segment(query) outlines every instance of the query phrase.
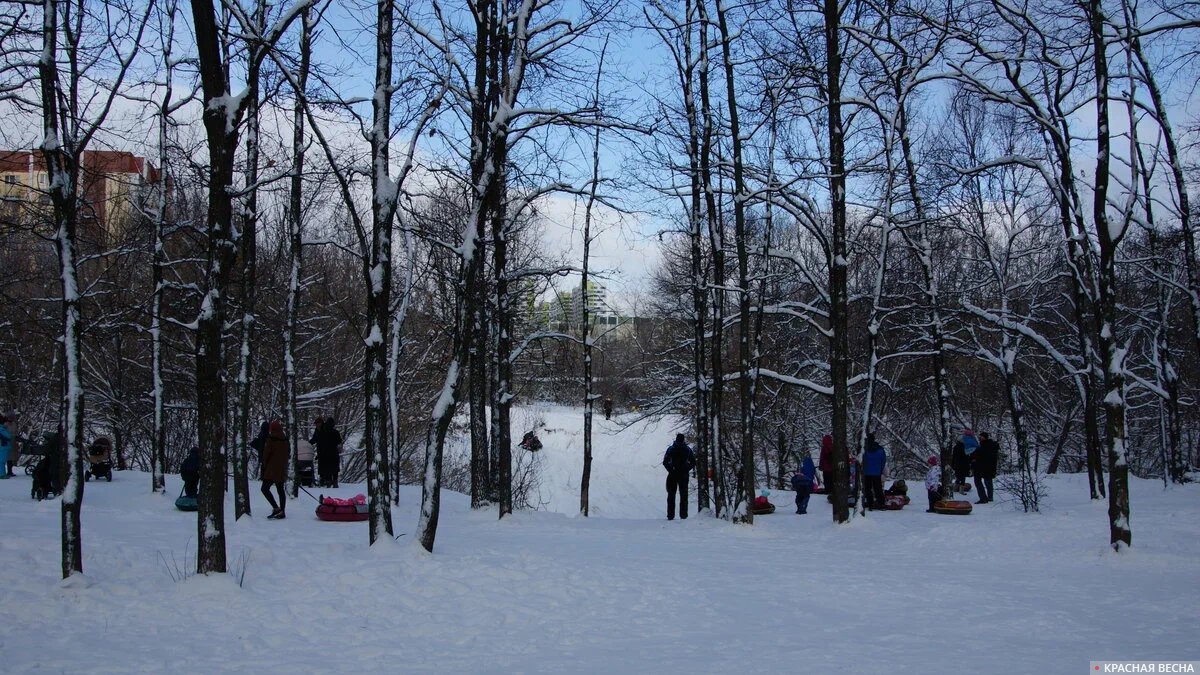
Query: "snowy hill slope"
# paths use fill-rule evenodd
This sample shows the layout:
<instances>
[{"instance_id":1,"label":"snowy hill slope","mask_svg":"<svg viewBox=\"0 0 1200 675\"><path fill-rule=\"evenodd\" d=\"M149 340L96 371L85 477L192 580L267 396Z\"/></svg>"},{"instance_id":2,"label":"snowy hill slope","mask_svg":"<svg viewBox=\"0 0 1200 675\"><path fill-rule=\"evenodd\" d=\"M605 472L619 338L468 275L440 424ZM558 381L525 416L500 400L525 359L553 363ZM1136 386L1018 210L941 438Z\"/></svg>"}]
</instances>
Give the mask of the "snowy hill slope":
<instances>
[{"instance_id":1,"label":"snowy hill slope","mask_svg":"<svg viewBox=\"0 0 1200 675\"><path fill-rule=\"evenodd\" d=\"M228 548L236 569L246 557L244 587L227 578L171 578L194 565L195 516L173 509L173 495L151 495L147 474L118 472L113 483L87 484L83 510L85 578L59 580L59 503L30 501L28 478L0 481L0 605L0 670L7 672L198 672L319 673L363 669L388 672L746 672L910 672L1035 673L1081 672L1092 659L1200 659L1200 491L1193 485L1164 491L1158 481L1132 480L1134 549L1118 556L1107 549L1106 504L1088 502L1085 476L1050 477L1050 505L1043 515L1025 515L1002 503L980 506L970 517L929 515L919 508L879 513L846 526L833 526L826 504L815 499L808 516L793 515L788 493L772 494L779 511L746 528L704 517L665 521L660 453L675 431L667 424L598 436L592 501L601 517L578 518L577 474L569 409L539 410L546 420L543 492L551 511L523 512L499 522L491 509L472 512L465 496L446 492L435 553L429 556L411 542L421 490L405 486L395 516L399 542L366 549L366 524L317 522L308 496L289 503L286 521L266 521L266 502L254 492L255 519L227 523ZM361 492L362 486L346 486L340 496Z\"/></svg>"},{"instance_id":2,"label":"snowy hill slope","mask_svg":"<svg viewBox=\"0 0 1200 675\"><path fill-rule=\"evenodd\" d=\"M665 472L661 465L663 454L678 432L675 419L634 421L634 415L614 415L611 421L605 420L598 408L593 420L593 457L590 496L590 515L595 516L631 518L656 518L665 516ZM581 409L554 405L536 405L523 408L514 413L514 429L538 428L537 432L545 447L536 454L540 476L540 500L546 510L569 514L579 513L579 487L583 465L583 418ZM691 504L695 505L695 494L689 494Z\"/></svg>"}]
</instances>

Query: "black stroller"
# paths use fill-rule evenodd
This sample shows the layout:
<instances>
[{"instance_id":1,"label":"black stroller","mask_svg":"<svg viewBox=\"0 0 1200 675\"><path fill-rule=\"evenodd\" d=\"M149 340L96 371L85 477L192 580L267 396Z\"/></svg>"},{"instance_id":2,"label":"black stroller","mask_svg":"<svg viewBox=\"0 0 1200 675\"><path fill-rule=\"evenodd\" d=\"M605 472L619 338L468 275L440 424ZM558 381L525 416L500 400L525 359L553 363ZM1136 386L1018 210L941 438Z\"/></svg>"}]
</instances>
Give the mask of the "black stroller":
<instances>
[{"instance_id":1,"label":"black stroller","mask_svg":"<svg viewBox=\"0 0 1200 675\"><path fill-rule=\"evenodd\" d=\"M106 437L101 436L95 440L88 450L87 458L88 466L85 476L85 481L91 478L101 479L105 478L108 482L112 481L113 464L111 460L111 441Z\"/></svg>"}]
</instances>

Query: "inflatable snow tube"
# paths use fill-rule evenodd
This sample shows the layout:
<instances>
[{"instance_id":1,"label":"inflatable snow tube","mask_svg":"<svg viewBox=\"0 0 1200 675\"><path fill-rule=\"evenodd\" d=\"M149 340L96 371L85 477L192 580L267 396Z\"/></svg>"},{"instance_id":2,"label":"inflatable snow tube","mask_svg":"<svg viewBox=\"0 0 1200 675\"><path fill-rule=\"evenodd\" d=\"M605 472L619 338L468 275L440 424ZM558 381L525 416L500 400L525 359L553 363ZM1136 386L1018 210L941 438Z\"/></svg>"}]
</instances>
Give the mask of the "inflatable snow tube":
<instances>
[{"instance_id":1,"label":"inflatable snow tube","mask_svg":"<svg viewBox=\"0 0 1200 675\"><path fill-rule=\"evenodd\" d=\"M910 499L905 495L885 495L882 508L886 510L899 510L910 503Z\"/></svg>"},{"instance_id":2,"label":"inflatable snow tube","mask_svg":"<svg viewBox=\"0 0 1200 675\"><path fill-rule=\"evenodd\" d=\"M324 521L339 522L356 522L368 520L369 516L366 505L352 504L342 504L322 503L316 509L317 518Z\"/></svg>"},{"instance_id":3,"label":"inflatable snow tube","mask_svg":"<svg viewBox=\"0 0 1200 675\"><path fill-rule=\"evenodd\" d=\"M771 504L766 496L760 496L755 499L750 509L752 514L759 515L774 513L776 509L775 505Z\"/></svg>"},{"instance_id":4,"label":"inflatable snow tube","mask_svg":"<svg viewBox=\"0 0 1200 675\"><path fill-rule=\"evenodd\" d=\"M956 515L969 515L972 511L972 506L969 501L955 500L944 500L934 504L933 509L936 513Z\"/></svg>"},{"instance_id":5,"label":"inflatable snow tube","mask_svg":"<svg viewBox=\"0 0 1200 675\"><path fill-rule=\"evenodd\" d=\"M178 510L185 511L197 511L198 507L196 497L180 496L175 501L175 505Z\"/></svg>"}]
</instances>

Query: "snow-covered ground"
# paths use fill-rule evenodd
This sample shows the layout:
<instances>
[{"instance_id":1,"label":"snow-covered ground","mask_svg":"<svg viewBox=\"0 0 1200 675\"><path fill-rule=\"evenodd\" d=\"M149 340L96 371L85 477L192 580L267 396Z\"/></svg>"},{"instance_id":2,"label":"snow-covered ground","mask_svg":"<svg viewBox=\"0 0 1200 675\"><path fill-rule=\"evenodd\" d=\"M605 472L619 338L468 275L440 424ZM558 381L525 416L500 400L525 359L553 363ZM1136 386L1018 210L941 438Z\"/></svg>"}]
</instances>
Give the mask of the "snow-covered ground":
<instances>
[{"instance_id":1,"label":"snow-covered ground","mask_svg":"<svg viewBox=\"0 0 1200 675\"><path fill-rule=\"evenodd\" d=\"M968 517L925 514L921 494L909 508L835 527L818 497L807 516L794 515L789 493L771 494L779 510L746 528L702 516L666 522L661 454L675 433L669 422L620 430L597 415L591 518L576 517L581 423L577 411L550 407L522 411L545 420L542 495L548 510L519 513L498 523L495 510L471 511L464 495L445 493L435 554L427 554L412 542L420 488L405 487L395 516L400 540L367 549L365 523L317 522L307 495L289 504L287 521L266 521L266 501L254 491L256 518L227 524L229 557L246 572L241 588L231 577L172 579L194 566L195 515L174 510L177 477L168 496L150 494L148 474L118 472L113 483L87 484L83 514L85 578L60 581L59 503L30 501L28 477L0 481L0 652L0 672L255 672L635 672L1064 673L1085 671L1088 660L1200 660L1200 491L1194 485L1164 491L1159 481L1132 481L1133 550L1117 555L1107 548L1106 504L1088 502L1085 476L1050 477L1050 504L1042 515L1026 515L1003 503L980 506ZM346 486L340 496L361 492L361 486Z\"/></svg>"}]
</instances>

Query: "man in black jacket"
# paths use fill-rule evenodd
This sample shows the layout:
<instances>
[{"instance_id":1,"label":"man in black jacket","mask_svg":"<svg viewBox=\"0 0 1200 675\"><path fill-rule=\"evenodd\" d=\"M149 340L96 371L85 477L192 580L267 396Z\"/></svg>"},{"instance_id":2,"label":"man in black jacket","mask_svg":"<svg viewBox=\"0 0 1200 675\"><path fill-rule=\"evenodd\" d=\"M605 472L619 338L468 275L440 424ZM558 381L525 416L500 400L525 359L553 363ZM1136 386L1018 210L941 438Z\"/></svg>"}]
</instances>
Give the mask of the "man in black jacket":
<instances>
[{"instance_id":1,"label":"man in black jacket","mask_svg":"<svg viewBox=\"0 0 1200 675\"><path fill-rule=\"evenodd\" d=\"M666 485L668 495L667 506L667 520L673 520L675 516L675 495L678 490L679 496L679 514L681 519L686 519L688 515L688 488L691 470L695 465L695 456L693 451L686 442L683 434L677 434L675 441L665 452L662 465L668 470Z\"/></svg>"},{"instance_id":2,"label":"man in black jacket","mask_svg":"<svg viewBox=\"0 0 1200 675\"><path fill-rule=\"evenodd\" d=\"M339 488L340 458L343 442L342 437L336 427L336 422L333 417L317 418L315 432L310 441L315 447L321 487Z\"/></svg>"},{"instance_id":3,"label":"man in black jacket","mask_svg":"<svg viewBox=\"0 0 1200 675\"><path fill-rule=\"evenodd\" d=\"M997 471L999 448L998 443L990 438L988 432L980 432L980 447L971 455L975 486L979 498L976 504L985 504L993 501L993 480Z\"/></svg>"}]
</instances>

